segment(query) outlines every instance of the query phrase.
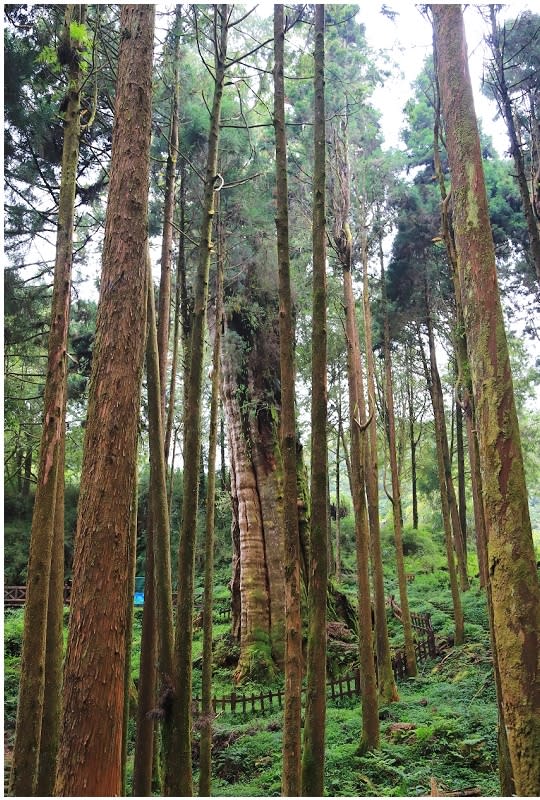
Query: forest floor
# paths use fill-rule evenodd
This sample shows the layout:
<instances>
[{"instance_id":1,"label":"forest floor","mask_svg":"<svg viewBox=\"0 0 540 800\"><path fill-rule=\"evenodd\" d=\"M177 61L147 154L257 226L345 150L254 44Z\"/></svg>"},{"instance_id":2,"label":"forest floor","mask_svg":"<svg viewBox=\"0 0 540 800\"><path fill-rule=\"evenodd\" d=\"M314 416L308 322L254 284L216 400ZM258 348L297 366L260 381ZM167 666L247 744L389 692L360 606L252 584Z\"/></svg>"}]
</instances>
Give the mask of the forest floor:
<instances>
[{"instance_id":1,"label":"forest floor","mask_svg":"<svg viewBox=\"0 0 540 800\"><path fill-rule=\"evenodd\" d=\"M362 756L358 755L361 727L360 697L329 699L327 713L325 790L328 796L429 796L434 780L441 794L447 792L472 793L484 796L498 796L499 788L497 769L497 717L485 602L477 580L463 598L466 626L466 643L459 647L452 646L451 606L447 572L442 568L427 568L418 561L408 563L417 572L408 590L411 610L430 613L441 651L440 657L419 663L419 677L398 682L400 701L380 708L381 748ZM276 706L262 712L218 710L214 723L212 795L217 796L280 796L281 775L282 713ZM23 610L5 611L5 747L9 756L14 730L23 620ZM228 624L214 625L215 658L214 695L221 698L233 692L249 694L281 688L283 678L277 673L271 684L250 683L237 688L233 681L234 663ZM354 646L331 651L328 672L336 677L349 673L356 660ZM200 694L201 631L196 632L194 643L194 694ZM141 610L136 609L132 673L135 683L138 674ZM402 643L400 623L389 618L392 645L398 649ZM349 571L339 588L354 597L354 575ZM193 748L195 775L197 781L198 733L195 719ZM132 769L134 718L130 722L131 737L129 775ZM216 591L218 599L227 597L226 581ZM388 590L396 590L390 579Z\"/></svg>"}]
</instances>

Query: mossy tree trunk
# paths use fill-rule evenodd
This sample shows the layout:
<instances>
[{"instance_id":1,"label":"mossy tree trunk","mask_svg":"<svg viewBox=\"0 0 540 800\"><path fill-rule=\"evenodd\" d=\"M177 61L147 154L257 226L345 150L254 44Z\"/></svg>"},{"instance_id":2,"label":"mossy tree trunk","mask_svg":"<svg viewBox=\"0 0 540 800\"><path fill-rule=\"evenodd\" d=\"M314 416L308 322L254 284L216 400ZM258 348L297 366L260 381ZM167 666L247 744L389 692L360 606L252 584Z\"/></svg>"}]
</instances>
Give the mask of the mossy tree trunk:
<instances>
[{"instance_id":1,"label":"mossy tree trunk","mask_svg":"<svg viewBox=\"0 0 540 800\"><path fill-rule=\"evenodd\" d=\"M397 702L399 698L393 672L386 614L386 601L380 527L379 506L379 478L378 457L375 365L372 340L372 320L369 291L368 270L367 231L364 227L361 237L363 277L363 308L367 374L369 423L367 429L367 448L365 454L366 486L370 532L371 557L373 573L376 648L377 658L378 693L380 700L384 703ZM361 416L365 417L365 403L363 399L363 387L360 383Z\"/></svg>"},{"instance_id":2,"label":"mossy tree trunk","mask_svg":"<svg viewBox=\"0 0 540 800\"><path fill-rule=\"evenodd\" d=\"M279 444L280 395L279 388L279 342L277 306L267 305L267 318L253 330L250 325L249 309L230 312L227 316L222 347L222 394L227 424L231 470L233 561L232 595L233 633L240 641L240 657L236 674L237 680L267 676L284 663L285 635L285 620L283 554L283 477L281 471L282 460ZM252 289L256 282L255 264L247 280Z\"/></svg>"},{"instance_id":3,"label":"mossy tree trunk","mask_svg":"<svg viewBox=\"0 0 540 800\"><path fill-rule=\"evenodd\" d=\"M152 5L128 5L121 6L121 39L117 72L116 103L96 339L93 358L76 536L68 647L65 666L63 723L55 793L62 796L114 796L122 791L122 740L126 647L126 590L128 582L128 547L134 489L141 380L146 322L146 264L153 43L155 9Z\"/></svg>"},{"instance_id":4,"label":"mossy tree trunk","mask_svg":"<svg viewBox=\"0 0 540 800\"><path fill-rule=\"evenodd\" d=\"M452 599L455 630L455 644L462 644L464 640L464 619L455 557L454 540L452 534L452 524L446 480L445 462L443 452L442 436L446 436L446 431L442 432L444 424L444 410L442 406L442 389L439 393L433 388L434 377L440 381L435 360L433 342L430 343L431 366L428 365L424 351L421 336L419 332L419 348L423 363L426 381L432 398L432 404L434 412L434 420L436 455L441 503L441 513L443 524L450 586ZM441 424L441 415L443 419Z\"/></svg>"},{"instance_id":5,"label":"mossy tree trunk","mask_svg":"<svg viewBox=\"0 0 540 800\"><path fill-rule=\"evenodd\" d=\"M313 254L312 372L311 437L311 544L308 592L308 641L306 701L302 769L302 789L305 796L322 796L324 792L325 733L326 703L326 630L328 566L328 522L327 493L328 471L327 434L327 337L326 320L327 298L326 263L326 178L325 73L325 5L315 5L314 93L314 146L312 242Z\"/></svg>"},{"instance_id":6,"label":"mossy tree trunk","mask_svg":"<svg viewBox=\"0 0 540 800\"><path fill-rule=\"evenodd\" d=\"M386 304L386 291L384 261L381 238L379 238L379 257L381 269L381 278L383 310L384 393L386 409L390 467L391 471L392 493L391 499L393 516L396 563L402 618L407 666L407 674L411 677L417 676L417 667L413 632L408 599L407 585L404 560L402 534L401 494L396 442L392 371L388 310Z\"/></svg>"},{"instance_id":7,"label":"mossy tree trunk","mask_svg":"<svg viewBox=\"0 0 540 800\"><path fill-rule=\"evenodd\" d=\"M72 258L76 184L79 153L82 69L76 42L71 38L70 27L72 22L84 22L86 6L80 6L77 14L74 5L66 5L62 41L71 57L68 71L67 106L64 116L64 134L56 241L56 247L47 368L44 396L44 415L41 436L39 463L31 529L18 707L13 759L9 791L17 796L31 796L35 793L40 757L43 771L41 780L49 785L51 778L53 750L40 748L44 703L45 681L52 702L47 711L47 724L58 725L52 718L58 714L58 699L53 701L53 694L60 693L57 668L53 663L58 656L47 652L47 648L59 646L58 634L52 628L48 633L48 617L53 628L58 624L57 583L63 569L63 550L53 544L56 535L63 535L63 523L64 481L62 456L64 448L67 365L66 360L71 292ZM53 556L62 562L54 565L53 578L55 585L51 587L51 563ZM52 589L51 600L54 606L48 616L48 600ZM47 676L47 664L56 672ZM49 728L54 748L55 731Z\"/></svg>"},{"instance_id":8,"label":"mossy tree trunk","mask_svg":"<svg viewBox=\"0 0 540 800\"><path fill-rule=\"evenodd\" d=\"M460 287L477 419L487 538L489 584L493 613L493 629L501 692L501 706L516 794L520 796L534 796L540 794L540 705L538 632L540 628L540 597L512 379L497 279L495 255L490 227L479 137L467 60L467 51L461 6L432 5L443 115L452 181L453 217Z\"/></svg>"},{"instance_id":9,"label":"mossy tree trunk","mask_svg":"<svg viewBox=\"0 0 540 800\"><path fill-rule=\"evenodd\" d=\"M45 665L45 681L43 711L41 729L38 777L36 788L36 796L52 796L56 772L56 762L59 744L61 707L63 655L64 568L64 489L65 435L62 435L58 465L57 495L54 514L54 534L51 557L51 566L47 612L47 635Z\"/></svg>"},{"instance_id":10,"label":"mossy tree trunk","mask_svg":"<svg viewBox=\"0 0 540 800\"><path fill-rule=\"evenodd\" d=\"M429 368L426 363L426 377L433 407L436 444L441 456L443 468L441 491L445 490L447 497L447 504L450 516L454 547L457 559L458 572L461 590L466 591L469 587L464 541L452 474L451 462L447 434L442 386L437 361L429 292L426 280L426 324L428 335L429 357Z\"/></svg>"},{"instance_id":11,"label":"mossy tree trunk","mask_svg":"<svg viewBox=\"0 0 540 800\"><path fill-rule=\"evenodd\" d=\"M276 225L279 272L279 325L281 392L281 451L283 462L283 524L285 604L285 697L284 704L282 792L286 796L301 796L301 702L303 655L302 644L300 543L298 523L295 398L294 327L290 272L287 164L285 121L284 58L285 29L283 5L274 5L274 119L276 158Z\"/></svg>"},{"instance_id":12,"label":"mossy tree trunk","mask_svg":"<svg viewBox=\"0 0 540 800\"><path fill-rule=\"evenodd\" d=\"M193 790L191 752L191 716L192 654L194 572L196 527L198 507L199 470L201 444L201 417L203 368L210 260L212 251L212 224L215 211L215 180L218 170L218 148L221 105L225 78L229 9L227 5L214 6L215 23L214 56L214 90L210 122L198 262L195 284L188 390L185 417L190 422L185 431L183 502L178 564L178 593L176 619L173 685L174 696L170 711L170 754L174 753L174 764L168 758L166 766L165 791L168 795L190 796Z\"/></svg>"},{"instance_id":13,"label":"mossy tree trunk","mask_svg":"<svg viewBox=\"0 0 540 800\"><path fill-rule=\"evenodd\" d=\"M352 235L348 221L350 213L350 174L347 147L346 128L343 124L340 133L334 135L334 176L332 197L334 221L333 238L343 271L343 284L349 396L351 480L355 521L357 571L358 589L358 622L360 670L362 689L362 733L359 751L364 752L379 745L379 727L377 686L372 631L372 610L369 574L370 550L370 531L366 498L366 467L368 455L366 408L355 301L352 282Z\"/></svg>"}]
</instances>

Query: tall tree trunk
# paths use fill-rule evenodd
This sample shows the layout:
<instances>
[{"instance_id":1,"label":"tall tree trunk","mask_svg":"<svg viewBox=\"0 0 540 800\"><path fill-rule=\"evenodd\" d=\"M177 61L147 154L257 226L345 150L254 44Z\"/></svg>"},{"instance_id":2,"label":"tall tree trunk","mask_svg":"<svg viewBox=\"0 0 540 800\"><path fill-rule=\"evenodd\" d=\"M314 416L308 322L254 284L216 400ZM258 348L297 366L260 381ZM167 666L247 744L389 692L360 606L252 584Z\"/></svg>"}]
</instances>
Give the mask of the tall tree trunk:
<instances>
[{"instance_id":1,"label":"tall tree trunk","mask_svg":"<svg viewBox=\"0 0 540 800\"><path fill-rule=\"evenodd\" d=\"M416 453L418 442L415 432L414 397L412 366L412 360L409 347L407 350L407 402L408 414L409 442L411 465L411 481L412 503L412 528L417 531L419 522L418 515L417 467L417 458Z\"/></svg>"},{"instance_id":2,"label":"tall tree trunk","mask_svg":"<svg viewBox=\"0 0 540 800\"><path fill-rule=\"evenodd\" d=\"M165 429L166 381L167 363L170 323L171 283L171 264L173 244L173 229L176 187L176 170L179 134L179 69L181 22L181 5L177 5L175 12L173 62L173 81L172 102L168 141L168 149L165 176L165 191L163 213L163 223L161 257L161 270L157 327L161 397L161 406L164 419L163 425Z\"/></svg>"},{"instance_id":3,"label":"tall tree trunk","mask_svg":"<svg viewBox=\"0 0 540 800\"><path fill-rule=\"evenodd\" d=\"M198 265L196 278L191 345L188 394L185 412L190 423L185 432L183 503L179 553L179 565L174 668L173 680L175 695L171 708L171 725L170 752L175 754L175 764L168 763L165 780L165 794L188 796L192 794L191 729L192 650L193 614L193 589L196 527L198 504L199 465L201 445L201 416L204 346L208 291L208 279L212 246L212 222L214 214L215 177L218 171L218 146L221 105L224 84L227 49L228 8L225 4L214 8L216 34L215 47L215 72L214 93L210 123Z\"/></svg>"},{"instance_id":4,"label":"tall tree trunk","mask_svg":"<svg viewBox=\"0 0 540 800\"><path fill-rule=\"evenodd\" d=\"M440 490L445 489L447 496L457 562L461 590L466 591L469 587L469 583L463 537L452 475L450 454L445 419L444 403L442 387L436 359L435 343L429 298L429 293L426 280L426 322L428 334L429 352L429 369L428 384L433 406L435 432L437 446L440 450L444 471L444 480Z\"/></svg>"},{"instance_id":5,"label":"tall tree trunk","mask_svg":"<svg viewBox=\"0 0 540 800\"><path fill-rule=\"evenodd\" d=\"M401 606L407 668L407 674L411 677L417 676L417 667L411 618L409 608L402 539L402 522L400 485L396 446L393 390L392 383L392 367L388 313L386 305L386 291L384 261L381 238L379 241L379 255L381 270L381 281L384 313L383 332L384 362L384 389L387 414L388 437L392 487L392 503L397 572Z\"/></svg>"},{"instance_id":6,"label":"tall tree trunk","mask_svg":"<svg viewBox=\"0 0 540 800\"><path fill-rule=\"evenodd\" d=\"M151 518L152 497L149 497L148 520L147 528L144 597L144 603L140 650L138 694L133 780L133 795L137 797L147 797L152 795L152 772L154 748L154 729L155 721L151 712L155 704L157 643L156 630L156 614L154 562L153 525Z\"/></svg>"},{"instance_id":7,"label":"tall tree trunk","mask_svg":"<svg viewBox=\"0 0 540 800\"><path fill-rule=\"evenodd\" d=\"M138 500L137 469L135 465L133 497L131 512L131 522L128 545L128 564L129 568L126 595L126 617L127 621L126 638L126 655L125 662L123 723L122 742L122 795L126 797L127 777L127 769L130 709L132 698L136 690L131 674L131 655L133 639L134 597L136 569L137 527L137 512Z\"/></svg>"},{"instance_id":8,"label":"tall tree trunk","mask_svg":"<svg viewBox=\"0 0 540 800\"><path fill-rule=\"evenodd\" d=\"M61 706L63 651L64 570L64 468L65 434L61 438L58 468L57 493L54 516L54 534L51 557L51 566L47 612L47 631L44 698L40 743L39 768L36 789L36 796L52 796L56 771L56 762L59 744Z\"/></svg>"},{"instance_id":9,"label":"tall tree trunk","mask_svg":"<svg viewBox=\"0 0 540 800\"><path fill-rule=\"evenodd\" d=\"M324 79L325 35L325 5L315 5L314 89L315 93L314 110L313 228L312 233L313 257L312 371L312 393L311 426L312 435L311 492L312 507L311 522L311 545L308 598L308 642L306 704L302 769L302 789L305 796L322 796L324 792L325 730L326 704L326 616L328 568L328 520L327 497L328 461L326 432L327 416L327 342L326 319L327 297L326 268L325 190L326 170L325 166L326 150Z\"/></svg>"},{"instance_id":10,"label":"tall tree trunk","mask_svg":"<svg viewBox=\"0 0 540 800\"><path fill-rule=\"evenodd\" d=\"M463 437L463 418L461 406L459 402L455 400L456 440L456 455L458 486L458 503L459 517L462 536L465 564L467 564L467 518L465 468L464 435Z\"/></svg>"},{"instance_id":11,"label":"tall tree trunk","mask_svg":"<svg viewBox=\"0 0 540 800\"><path fill-rule=\"evenodd\" d=\"M185 235L184 231L185 221L186 191L186 179L185 159L181 156L180 163L180 192L179 207L180 219L179 223L178 250L175 289L175 310L173 330L173 347L171 361L170 385L165 432L165 458L167 463L169 456L174 420L176 388L179 354L179 336L184 313L184 308L187 304L186 272L185 255ZM174 457L171 466L171 478L174 471ZM182 341L185 346L185 337L182 333Z\"/></svg>"},{"instance_id":12,"label":"tall tree trunk","mask_svg":"<svg viewBox=\"0 0 540 800\"><path fill-rule=\"evenodd\" d=\"M521 197L529 238L530 254L537 279L540 281L540 225L535 213L525 169L525 163L515 124L514 111L505 72L504 37L502 42L496 18L498 8L494 5L490 5L491 33L489 43L496 69L492 86L498 103L499 109L505 121L510 142L510 150L516 171L516 176Z\"/></svg>"},{"instance_id":13,"label":"tall tree trunk","mask_svg":"<svg viewBox=\"0 0 540 800\"><path fill-rule=\"evenodd\" d=\"M212 707L212 667L213 663L212 644L213 622L212 618L213 606L215 505L217 434L220 382L220 352L221 332L223 321L223 271L224 267L223 230L218 208L218 233L215 325L212 364L212 382L210 416L206 518L204 591L203 608L203 640L201 690L202 709L200 740L199 797L209 797L211 793L211 761L213 708Z\"/></svg>"},{"instance_id":14,"label":"tall tree trunk","mask_svg":"<svg viewBox=\"0 0 540 800\"><path fill-rule=\"evenodd\" d=\"M279 324L281 393L281 450L283 462L283 524L285 597L285 700L283 730L283 756L282 791L285 796L301 796L301 712L302 670L303 663L302 646L300 545L298 523L295 400L294 328L290 273L287 164L285 124L284 53L285 32L283 5L274 5L274 117L276 160L276 225L279 271L279 297L280 303Z\"/></svg>"},{"instance_id":15,"label":"tall tree trunk","mask_svg":"<svg viewBox=\"0 0 540 800\"><path fill-rule=\"evenodd\" d=\"M343 125L341 133L334 136L334 187L333 192L334 226L333 236L338 256L342 265L347 348L351 453L351 485L354 505L358 588L358 620L360 671L362 684L362 733L360 745L360 753L376 747L379 742L379 726L377 688L372 632L372 611L369 575L370 547L370 531L366 501L367 429L365 400L355 301L352 283L352 237L348 221L350 213L350 182L346 130Z\"/></svg>"},{"instance_id":16,"label":"tall tree trunk","mask_svg":"<svg viewBox=\"0 0 540 800\"><path fill-rule=\"evenodd\" d=\"M75 550L69 638L65 669L63 724L55 793L74 796L117 795L121 790L122 730L127 625L125 596L128 577L127 553L135 472L140 387L145 339L146 261L154 7L149 5L125 5L121 7L121 40L117 73L116 108L105 231L100 298L90 388Z\"/></svg>"},{"instance_id":17,"label":"tall tree trunk","mask_svg":"<svg viewBox=\"0 0 540 800\"><path fill-rule=\"evenodd\" d=\"M149 601L155 603L156 628L158 655L158 679L160 698L156 706L159 710L155 713L162 722L163 757L166 768L172 768L173 752L170 745L172 723L169 708L173 691L174 657L174 638L170 549L170 530L166 467L163 436L163 417L159 349L150 257L147 253L148 286L147 299L147 313L148 327L146 351L150 468L149 491L151 496L148 517L149 540L147 546L153 546L153 559L149 562L153 572L147 578L154 583ZM150 641L148 646L153 650L156 646Z\"/></svg>"},{"instance_id":18,"label":"tall tree trunk","mask_svg":"<svg viewBox=\"0 0 540 800\"><path fill-rule=\"evenodd\" d=\"M437 467L438 471L441 505L441 512L443 524L449 577L452 599L455 630L455 644L462 644L464 640L464 620L455 559L450 508L449 497L446 480L445 464L442 439L446 434L444 428L444 411L442 407L442 392L438 393L433 386L433 374L428 366L419 331L419 346L424 368L426 380L432 399L432 403L434 414L434 421ZM438 375L435 362L435 374L438 379ZM433 360L430 368L433 370ZM430 355L432 346L430 343ZM443 419L441 424L441 414Z\"/></svg>"},{"instance_id":19,"label":"tall tree trunk","mask_svg":"<svg viewBox=\"0 0 540 800\"><path fill-rule=\"evenodd\" d=\"M341 457L340 449L343 432L342 405L341 394L341 376L339 373L337 382L338 394L337 404L338 426L336 440L336 471L335 478L336 500L336 521L335 544L335 573L336 581L341 582L342 577L341 550L341 483L340 479Z\"/></svg>"},{"instance_id":20,"label":"tall tree trunk","mask_svg":"<svg viewBox=\"0 0 540 800\"><path fill-rule=\"evenodd\" d=\"M68 75L67 97L68 103L64 117L64 134L57 228L55 263L46 379L44 395L44 416L41 436L38 477L35 496L31 530L18 708L10 787L10 792L18 796L30 796L34 794L38 772L46 670L48 604L57 502L63 503L63 491L58 490L57 481L65 481L60 465L63 448L67 367L66 360L70 305L75 195L79 152L82 69L78 59L77 44L70 37L71 21L84 21L85 6L81 6L78 16L73 5L66 5L62 38L64 44L73 55ZM63 509L58 512L63 517Z\"/></svg>"},{"instance_id":21,"label":"tall tree trunk","mask_svg":"<svg viewBox=\"0 0 540 800\"><path fill-rule=\"evenodd\" d=\"M380 528L379 505L379 481L376 403L375 366L372 339L372 320L369 293L368 271L367 232L364 228L362 235L363 297L364 330L366 351L369 424L367 429L368 445L365 458L366 470L366 490L367 494L373 576L378 688L379 697L383 703L397 702L399 698L393 672L386 614L386 601ZM365 405L361 396L362 406Z\"/></svg>"},{"instance_id":22,"label":"tall tree trunk","mask_svg":"<svg viewBox=\"0 0 540 800\"><path fill-rule=\"evenodd\" d=\"M540 791L540 711L538 633L540 626L540 591L537 576L521 447L505 331L497 281L495 256L491 234L479 138L467 60L467 52L461 8L457 6L432 5L442 106L452 180L453 214L459 279L477 417L487 536L489 584L492 599L494 636L500 679L502 715L507 736L516 794L520 796L538 795Z\"/></svg>"}]
</instances>

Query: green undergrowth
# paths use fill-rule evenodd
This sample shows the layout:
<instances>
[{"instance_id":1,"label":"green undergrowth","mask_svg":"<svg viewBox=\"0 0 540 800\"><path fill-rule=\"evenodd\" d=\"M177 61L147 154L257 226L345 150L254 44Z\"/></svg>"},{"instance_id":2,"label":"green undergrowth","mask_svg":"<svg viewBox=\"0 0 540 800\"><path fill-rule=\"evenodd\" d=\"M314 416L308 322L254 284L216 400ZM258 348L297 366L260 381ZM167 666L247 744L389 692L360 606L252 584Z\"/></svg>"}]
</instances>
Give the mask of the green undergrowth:
<instances>
[{"instance_id":1,"label":"green undergrowth","mask_svg":"<svg viewBox=\"0 0 540 800\"><path fill-rule=\"evenodd\" d=\"M430 613L438 641L443 645L438 659L419 663L419 677L398 682L399 702L380 708L381 730L380 748L363 756L357 755L361 732L361 709L359 697L328 701L326 747L326 794L332 796L418 796L430 793L430 779L454 792L476 787L483 796L497 796L499 789L497 771L496 708L484 594L473 576L471 589L462 596L466 625L466 643L460 647L451 646L453 626L447 572L443 569L427 569L416 555L407 557L406 570L415 577L408 585L410 607L413 611ZM214 721L212 794L216 796L280 796L281 787L282 713L275 704L266 711L246 714L219 709ZM214 657L213 694L219 698L232 694L254 696L281 688L283 677L277 673L270 683L247 682L238 687L233 681L239 647L231 637L229 623L214 623ZM4 674L6 745L10 745L14 732L23 624L23 610L5 611L5 665ZM202 649L202 630L195 628L193 644L193 693L200 696ZM142 609L135 609L131 673L136 687L139 667ZM397 650L402 644L401 624L388 615L392 644ZM193 749L195 773L198 767L198 723L195 715ZM346 573L339 589L349 593L349 577ZM130 739L134 739L134 704L130 726ZM129 755L133 755L133 741L129 742ZM393 589L391 577L386 589ZM224 588L220 596L228 597ZM133 767L130 759L128 775Z\"/></svg>"}]
</instances>

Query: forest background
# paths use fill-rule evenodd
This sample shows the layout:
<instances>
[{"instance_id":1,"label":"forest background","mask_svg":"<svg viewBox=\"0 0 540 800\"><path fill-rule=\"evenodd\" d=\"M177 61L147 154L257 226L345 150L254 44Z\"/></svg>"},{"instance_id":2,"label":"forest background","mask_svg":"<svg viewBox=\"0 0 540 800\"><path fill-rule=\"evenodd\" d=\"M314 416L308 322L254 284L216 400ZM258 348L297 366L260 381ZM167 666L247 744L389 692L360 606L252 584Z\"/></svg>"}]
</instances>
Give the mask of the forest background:
<instances>
[{"instance_id":1,"label":"forest background","mask_svg":"<svg viewBox=\"0 0 540 800\"><path fill-rule=\"evenodd\" d=\"M461 527L472 529L472 491L465 466L460 404L455 404L455 307L445 260L433 132L437 99L430 55L413 85L413 96L406 102L401 149L383 147L383 129L373 97L391 83L394 66L370 52L352 5L327 10L327 100L329 168L329 219L339 218L340 148L349 136L353 214L357 227L354 257L363 267L373 299L375 392L368 400L377 406L381 460L381 519L388 528L395 513L388 491L387 454L391 449L390 414L383 375L384 324L389 324L394 368L397 432L397 465L402 484L402 512L414 541L436 539L441 549L443 524L430 392L434 379L424 353L434 333L437 343L431 357L441 361L451 458L460 501ZM55 227L63 107L65 68L47 39L61 40L63 19L53 10L14 6L7 9L7 56L13 65L6 86L6 181L5 386L6 583L25 583L34 486L36 482L51 268L47 250ZM271 41L270 20L253 16L249 34L235 30L234 48L251 54L247 64L239 54L232 65L236 71L223 100L218 188L220 204L216 237L225 260L225 335L222 343L223 403L217 465L218 563L231 561L230 524L235 532L235 485L240 473L229 474L231 451L238 471L240 447L235 438L235 414L239 413L254 463L266 459L279 404L274 256L270 48L248 47L247 40ZM202 5L200 13L187 12L180 37L172 34L173 9L164 14L156 60L149 220L156 279L168 257L162 249L163 197L167 190L167 166L173 153L179 172L177 217L172 219L170 253L178 269L173 284L172 364L175 342L182 344L184 361L167 377L168 395L177 399L169 405L171 549L175 563L182 506L182 450L187 446L181 408L187 403L186 355L198 241L205 235L198 217L203 200L201 187L208 147L208 116L212 85L201 59L201 42L211 42L211 25ZM115 14L90 7L90 24L69 32L91 69L83 78L81 158L77 180L78 201L75 234L75 269L69 351L66 459L66 578L70 576L89 375L93 354L96 305L82 286L100 259L108 170L116 27ZM537 388L537 285L511 162L495 150L484 131L482 141L502 294L504 300L513 370L525 454L534 534L537 541L540 511ZM294 30L287 98L292 229L291 252L296 318L298 432L307 465L310 461L310 265L308 232L311 210L311 90L302 79L310 72L311 39ZM343 427L348 416L343 309L339 279L340 245L336 234L329 250L329 497L336 507L351 510L352 499L340 476L352 443ZM150 397L148 393L140 425L137 575L143 573L149 483ZM530 90L515 98L522 142L533 168L537 156L527 108L519 106ZM201 535L210 473L210 449L204 445L197 471ZM341 564L355 552L352 539L340 541L338 524L331 564L339 581ZM208 340L215 338L218 290L212 264ZM179 110L179 147L171 146L174 102ZM202 535L194 556L200 573L204 563ZM205 394L209 398L211 373L207 348ZM387 24L400 25L394 9L386 7ZM203 409L203 443L208 438L209 416ZM536 64L537 38L526 54ZM176 102L177 63L183 76ZM249 421L254 412L259 422L258 432ZM248 667L240 655L239 675ZM181 40L180 61L173 53ZM532 29L536 17L524 15Z\"/></svg>"}]
</instances>

